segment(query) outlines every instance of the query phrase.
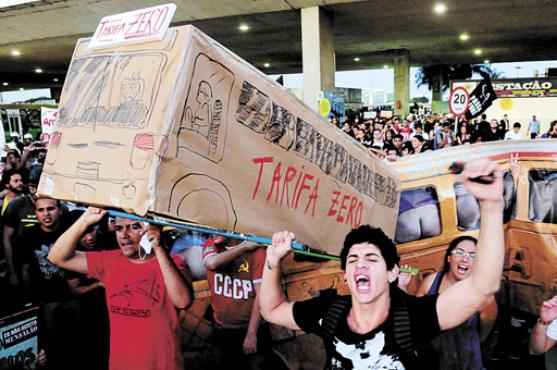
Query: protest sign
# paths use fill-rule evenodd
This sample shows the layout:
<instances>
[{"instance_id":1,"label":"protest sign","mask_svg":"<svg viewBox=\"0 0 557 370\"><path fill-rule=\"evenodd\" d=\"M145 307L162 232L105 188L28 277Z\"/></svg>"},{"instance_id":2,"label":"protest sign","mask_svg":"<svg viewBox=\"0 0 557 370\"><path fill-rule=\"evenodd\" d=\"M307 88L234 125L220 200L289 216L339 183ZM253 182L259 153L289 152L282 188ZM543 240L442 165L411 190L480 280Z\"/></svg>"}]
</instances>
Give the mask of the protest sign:
<instances>
[{"instance_id":1,"label":"protest sign","mask_svg":"<svg viewBox=\"0 0 557 370\"><path fill-rule=\"evenodd\" d=\"M51 134L56 131L56 122L58 114L58 109L47 108L45 107L41 107L41 127L42 131L40 137L41 141L48 143L50 140Z\"/></svg>"},{"instance_id":2,"label":"protest sign","mask_svg":"<svg viewBox=\"0 0 557 370\"><path fill-rule=\"evenodd\" d=\"M265 236L284 229L294 232L300 241L322 251L338 254L346 232L362 223L381 227L392 237L395 229L400 185L396 175L384 163L369 156L365 148L336 128L326 123L319 115L290 94L280 85L192 26L169 28L163 40L143 44L123 45L97 51L88 47L89 39L78 40L61 96L58 129L52 136L38 193L56 198L122 209L141 215L148 213L167 216L213 227Z\"/></svg>"},{"instance_id":3,"label":"protest sign","mask_svg":"<svg viewBox=\"0 0 557 370\"><path fill-rule=\"evenodd\" d=\"M38 308L35 307L0 319L0 369L21 370L34 369L36 368L38 353Z\"/></svg>"}]
</instances>

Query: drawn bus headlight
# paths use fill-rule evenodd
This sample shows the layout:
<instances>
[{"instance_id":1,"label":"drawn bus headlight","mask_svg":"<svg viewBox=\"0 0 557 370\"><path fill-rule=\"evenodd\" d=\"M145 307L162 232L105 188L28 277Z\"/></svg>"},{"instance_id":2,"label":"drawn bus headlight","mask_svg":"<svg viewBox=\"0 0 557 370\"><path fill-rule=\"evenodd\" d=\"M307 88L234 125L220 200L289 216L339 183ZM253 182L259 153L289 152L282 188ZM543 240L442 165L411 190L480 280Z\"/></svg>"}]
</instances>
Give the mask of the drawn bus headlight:
<instances>
[{"instance_id":1,"label":"drawn bus headlight","mask_svg":"<svg viewBox=\"0 0 557 370\"><path fill-rule=\"evenodd\" d=\"M155 144L155 140L154 135L150 134L137 134L134 139L130 162L133 169L144 169L146 165L150 158L153 154Z\"/></svg>"}]
</instances>

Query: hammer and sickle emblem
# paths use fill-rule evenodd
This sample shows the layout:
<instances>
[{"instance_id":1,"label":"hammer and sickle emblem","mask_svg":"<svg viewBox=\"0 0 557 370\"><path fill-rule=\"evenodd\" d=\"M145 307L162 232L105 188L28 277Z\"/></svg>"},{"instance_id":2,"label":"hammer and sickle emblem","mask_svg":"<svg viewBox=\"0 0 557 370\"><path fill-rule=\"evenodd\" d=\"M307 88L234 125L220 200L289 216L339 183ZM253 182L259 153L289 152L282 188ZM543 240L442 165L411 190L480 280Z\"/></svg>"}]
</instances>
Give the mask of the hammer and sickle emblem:
<instances>
[{"instance_id":1,"label":"hammer and sickle emblem","mask_svg":"<svg viewBox=\"0 0 557 370\"><path fill-rule=\"evenodd\" d=\"M244 259L244 260L240 266L239 265L238 272L249 272L249 263L247 259Z\"/></svg>"}]
</instances>

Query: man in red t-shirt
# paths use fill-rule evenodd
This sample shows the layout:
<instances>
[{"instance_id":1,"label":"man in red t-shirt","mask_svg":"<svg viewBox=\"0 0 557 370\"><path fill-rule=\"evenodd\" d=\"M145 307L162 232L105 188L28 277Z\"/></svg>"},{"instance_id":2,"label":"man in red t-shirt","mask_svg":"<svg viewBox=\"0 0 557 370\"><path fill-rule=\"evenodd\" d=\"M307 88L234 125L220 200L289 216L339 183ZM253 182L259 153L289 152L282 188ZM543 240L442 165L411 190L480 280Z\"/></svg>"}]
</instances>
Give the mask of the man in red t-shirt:
<instances>
[{"instance_id":1,"label":"man in red t-shirt","mask_svg":"<svg viewBox=\"0 0 557 370\"><path fill-rule=\"evenodd\" d=\"M90 207L55 243L48 256L51 262L64 269L87 274L90 277L101 281L105 288L110 324L110 370L183 370L183 364L181 350L178 339L179 324L177 310L187 308L192 302L192 291L181 272L183 263L179 258L171 259L166 251L160 244L160 229L152 226L146 228L143 223L123 218L116 218L115 227L119 250L95 252L84 252L76 251L77 243L88 227L100 221L106 211ZM145 233L152 246L152 253L146 253L140 242Z\"/></svg>"},{"instance_id":2,"label":"man in red t-shirt","mask_svg":"<svg viewBox=\"0 0 557 370\"><path fill-rule=\"evenodd\" d=\"M258 296L265 258L265 249L256 244L251 242L228 239L218 236L208 240L204 245L203 257L207 272L207 278L211 294L210 300L216 329L213 336L213 340L222 353L221 363L231 367L238 368L253 368L257 361L265 361L266 356L265 352L270 349L270 337L268 326L260 326L261 317L259 311ZM256 353L262 356L250 356ZM260 368L270 368L269 366Z\"/></svg>"}]
</instances>

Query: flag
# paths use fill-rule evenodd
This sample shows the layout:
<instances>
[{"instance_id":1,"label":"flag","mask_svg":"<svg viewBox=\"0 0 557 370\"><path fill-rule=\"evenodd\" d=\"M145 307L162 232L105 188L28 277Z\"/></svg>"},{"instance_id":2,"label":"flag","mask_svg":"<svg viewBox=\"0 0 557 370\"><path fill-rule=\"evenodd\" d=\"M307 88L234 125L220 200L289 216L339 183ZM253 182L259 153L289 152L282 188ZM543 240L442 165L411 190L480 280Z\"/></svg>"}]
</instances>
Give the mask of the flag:
<instances>
[{"instance_id":1,"label":"flag","mask_svg":"<svg viewBox=\"0 0 557 370\"><path fill-rule=\"evenodd\" d=\"M470 101L468 107L468 109L465 113L466 118L469 120L478 116L484 112L493 102L497 98L489 77L487 74L482 74L483 79L475 88L470 95Z\"/></svg>"}]
</instances>

